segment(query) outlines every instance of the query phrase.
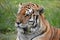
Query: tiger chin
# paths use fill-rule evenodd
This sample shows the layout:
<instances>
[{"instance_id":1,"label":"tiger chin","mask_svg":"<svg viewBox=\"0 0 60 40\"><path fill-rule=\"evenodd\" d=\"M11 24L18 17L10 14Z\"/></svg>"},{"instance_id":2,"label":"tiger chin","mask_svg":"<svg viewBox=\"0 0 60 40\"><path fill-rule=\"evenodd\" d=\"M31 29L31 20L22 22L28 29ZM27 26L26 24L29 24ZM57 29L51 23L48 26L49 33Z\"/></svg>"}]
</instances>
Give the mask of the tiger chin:
<instances>
[{"instance_id":1,"label":"tiger chin","mask_svg":"<svg viewBox=\"0 0 60 40\"><path fill-rule=\"evenodd\" d=\"M39 5L32 3L24 4L20 3L22 4L19 4L19 8L17 14L16 21L15 25L17 29L17 36L16 40L60 40L60 29L52 27L49 23L44 16L43 12L44 14L44 8L40 6L37 6Z\"/></svg>"}]
</instances>

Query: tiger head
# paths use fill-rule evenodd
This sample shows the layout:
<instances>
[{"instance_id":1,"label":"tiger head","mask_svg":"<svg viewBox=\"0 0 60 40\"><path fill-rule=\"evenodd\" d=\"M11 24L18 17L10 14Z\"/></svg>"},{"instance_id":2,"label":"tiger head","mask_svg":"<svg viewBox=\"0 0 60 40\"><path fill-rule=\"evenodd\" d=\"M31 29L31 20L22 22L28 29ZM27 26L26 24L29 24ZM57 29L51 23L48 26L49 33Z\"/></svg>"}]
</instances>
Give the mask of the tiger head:
<instances>
[{"instance_id":1,"label":"tiger head","mask_svg":"<svg viewBox=\"0 0 60 40\"><path fill-rule=\"evenodd\" d=\"M22 29L22 32L26 34L27 33L33 33L37 31L40 27L40 20L39 16L43 13L43 8L37 5L38 4L31 3L27 3L29 4L26 4L22 5L24 4L19 4L19 9L17 15L16 21L15 25L20 29Z\"/></svg>"}]
</instances>

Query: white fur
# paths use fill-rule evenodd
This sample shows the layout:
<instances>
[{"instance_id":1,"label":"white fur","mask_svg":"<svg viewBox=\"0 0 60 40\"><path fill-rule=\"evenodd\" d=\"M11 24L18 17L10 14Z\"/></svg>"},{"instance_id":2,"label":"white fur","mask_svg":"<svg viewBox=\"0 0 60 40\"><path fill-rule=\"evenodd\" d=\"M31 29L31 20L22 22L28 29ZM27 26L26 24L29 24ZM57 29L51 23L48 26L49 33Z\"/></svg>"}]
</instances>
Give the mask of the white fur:
<instances>
[{"instance_id":1,"label":"white fur","mask_svg":"<svg viewBox=\"0 0 60 40\"><path fill-rule=\"evenodd\" d=\"M30 9L28 9L31 14L32 10L31 7Z\"/></svg>"},{"instance_id":2,"label":"white fur","mask_svg":"<svg viewBox=\"0 0 60 40\"><path fill-rule=\"evenodd\" d=\"M29 8L26 12L26 14L30 14L32 11L31 7L30 10Z\"/></svg>"},{"instance_id":3,"label":"white fur","mask_svg":"<svg viewBox=\"0 0 60 40\"><path fill-rule=\"evenodd\" d=\"M35 21L33 19L33 15L30 20L29 18L29 21Z\"/></svg>"}]
</instances>

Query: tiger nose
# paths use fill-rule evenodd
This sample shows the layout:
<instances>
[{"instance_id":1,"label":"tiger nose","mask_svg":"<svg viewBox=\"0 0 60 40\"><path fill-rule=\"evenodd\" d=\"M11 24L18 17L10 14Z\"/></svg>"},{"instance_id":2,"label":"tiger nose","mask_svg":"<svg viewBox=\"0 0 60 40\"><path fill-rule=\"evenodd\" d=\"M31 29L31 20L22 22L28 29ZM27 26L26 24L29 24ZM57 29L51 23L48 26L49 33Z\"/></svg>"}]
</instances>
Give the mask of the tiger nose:
<instances>
[{"instance_id":1,"label":"tiger nose","mask_svg":"<svg viewBox=\"0 0 60 40\"><path fill-rule=\"evenodd\" d=\"M19 25L21 23L19 22L15 22Z\"/></svg>"}]
</instances>

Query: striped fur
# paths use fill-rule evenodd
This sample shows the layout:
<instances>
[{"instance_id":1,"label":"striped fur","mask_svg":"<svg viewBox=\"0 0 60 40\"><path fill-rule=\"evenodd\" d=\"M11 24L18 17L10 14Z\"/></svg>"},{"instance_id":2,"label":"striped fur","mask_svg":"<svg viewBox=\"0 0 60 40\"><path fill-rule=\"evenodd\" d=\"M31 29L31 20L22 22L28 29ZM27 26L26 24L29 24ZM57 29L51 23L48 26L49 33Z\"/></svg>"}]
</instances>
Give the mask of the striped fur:
<instances>
[{"instance_id":1,"label":"striped fur","mask_svg":"<svg viewBox=\"0 0 60 40\"><path fill-rule=\"evenodd\" d=\"M15 26L16 24L17 30L17 39L15 40L60 40L60 29L52 27L46 19L43 13L43 8L42 7L37 5L38 4L31 3L27 3L29 4L22 4L20 5L19 3L19 7L17 16Z\"/></svg>"}]
</instances>

